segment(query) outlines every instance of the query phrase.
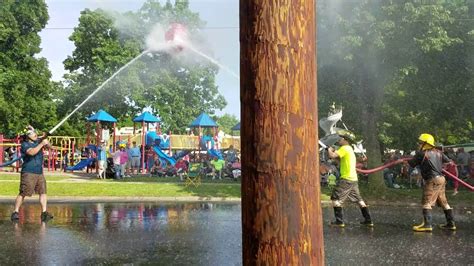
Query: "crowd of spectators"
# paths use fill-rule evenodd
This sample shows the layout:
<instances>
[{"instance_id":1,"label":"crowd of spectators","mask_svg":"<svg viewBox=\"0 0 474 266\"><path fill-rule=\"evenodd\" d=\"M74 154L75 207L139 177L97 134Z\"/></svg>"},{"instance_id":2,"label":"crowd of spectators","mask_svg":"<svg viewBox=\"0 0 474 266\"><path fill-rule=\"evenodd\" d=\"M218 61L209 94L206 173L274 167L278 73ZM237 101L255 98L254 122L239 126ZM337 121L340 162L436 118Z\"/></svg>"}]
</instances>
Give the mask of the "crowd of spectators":
<instances>
[{"instance_id":1,"label":"crowd of spectators","mask_svg":"<svg viewBox=\"0 0 474 266\"><path fill-rule=\"evenodd\" d=\"M160 158L150 146L145 146L145 151L143 155L141 153L141 148L132 142L132 147L125 145L121 145L115 153L108 154L113 167L109 165L109 169L112 168L116 179L142 174L152 177L172 177L177 176L182 180L189 170L190 163L199 163L202 175L213 180L216 179L230 178L236 180L241 176L241 166L238 152L231 146L226 150L223 151L223 160L216 156L209 155L206 153L192 152L182 156L178 156L175 165L173 165L163 158ZM145 172L141 172L143 160ZM182 152L176 153L181 154Z\"/></svg>"}]
</instances>

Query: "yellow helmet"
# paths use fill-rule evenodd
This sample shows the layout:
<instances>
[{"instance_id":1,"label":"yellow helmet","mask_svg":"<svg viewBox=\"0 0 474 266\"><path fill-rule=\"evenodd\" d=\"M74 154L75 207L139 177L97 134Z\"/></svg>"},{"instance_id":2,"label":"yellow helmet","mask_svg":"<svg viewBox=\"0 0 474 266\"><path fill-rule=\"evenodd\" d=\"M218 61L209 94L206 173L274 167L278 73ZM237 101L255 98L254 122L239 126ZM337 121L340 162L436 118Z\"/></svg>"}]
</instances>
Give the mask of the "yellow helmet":
<instances>
[{"instance_id":1,"label":"yellow helmet","mask_svg":"<svg viewBox=\"0 0 474 266\"><path fill-rule=\"evenodd\" d=\"M424 133L420 135L418 139L419 141L430 145L434 147L435 146L435 142L434 137L430 134Z\"/></svg>"},{"instance_id":2,"label":"yellow helmet","mask_svg":"<svg viewBox=\"0 0 474 266\"><path fill-rule=\"evenodd\" d=\"M119 148L125 148L126 146L126 144L122 143L120 145L119 143Z\"/></svg>"}]
</instances>

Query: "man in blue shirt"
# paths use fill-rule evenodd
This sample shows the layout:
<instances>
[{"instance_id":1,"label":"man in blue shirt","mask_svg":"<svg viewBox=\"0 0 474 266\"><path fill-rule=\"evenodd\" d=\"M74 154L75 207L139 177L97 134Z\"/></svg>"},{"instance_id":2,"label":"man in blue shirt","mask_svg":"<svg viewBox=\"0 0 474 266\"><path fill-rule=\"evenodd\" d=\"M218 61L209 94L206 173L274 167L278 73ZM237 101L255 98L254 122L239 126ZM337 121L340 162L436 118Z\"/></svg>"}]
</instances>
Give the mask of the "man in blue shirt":
<instances>
[{"instance_id":1,"label":"man in blue shirt","mask_svg":"<svg viewBox=\"0 0 474 266\"><path fill-rule=\"evenodd\" d=\"M131 172L133 175L135 170L136 170L136 174L138 174L140 166L141 160L141 152L139 147L137 147L137 145L135 141L131 143L133 144L133 146L129 151L129 157Z\"/></svg>"},{"instance_id":2,"label":"man in blue shirt","mask_svg":"<svg viewBox=\"0 0 474 266\"><path fill-rule=\"evenodd\" d=\"M39 194L39 200L42 208L41 219L43 222L53 218L53 216L47 212L46 180L45 180L43 172L43 153L42 149L49 146L49 141L46 139L39 139L35 131L32 127L28 127L28 129L21 144L21 153L24 157L22 166L20 183L19 194L16 199L15 204L14 211L11 216L12 221L19 220L19 210L26 196L31 196L35 193Z\"/></svg>"},{"instance_id":3,"label":"man in blue shirt","mask_svg":"<svg viewBox=\"0 0 474 266\"><path fill-rule=\"evenodd\" d=\"M98 164L98 178L101 179L103 178L104 179L106 178L105 171L107 167L107 159L105 142L103 139L98 147L98 152L97 156Z\"/></svg>"}]
</instances>

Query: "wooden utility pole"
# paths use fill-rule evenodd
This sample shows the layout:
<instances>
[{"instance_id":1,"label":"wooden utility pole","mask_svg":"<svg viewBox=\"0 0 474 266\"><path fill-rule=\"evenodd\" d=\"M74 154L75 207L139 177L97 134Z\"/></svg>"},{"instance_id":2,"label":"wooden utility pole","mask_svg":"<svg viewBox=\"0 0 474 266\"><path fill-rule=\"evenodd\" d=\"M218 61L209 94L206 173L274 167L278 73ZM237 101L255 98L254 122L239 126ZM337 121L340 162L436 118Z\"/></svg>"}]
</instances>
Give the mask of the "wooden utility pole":
<instances>
[{"instance_id":1,"label":"wooden utility pole","mask_svg":"<svg viewBox=\"0 0 474 266\"><path fill-rule=\"evenodd\" d=\"M240 54L241 92L242 184L243 265L324 265L324 254L318 161L316 62L316 41L315 0L240 0Z\"/></svg>"}]
</instances>

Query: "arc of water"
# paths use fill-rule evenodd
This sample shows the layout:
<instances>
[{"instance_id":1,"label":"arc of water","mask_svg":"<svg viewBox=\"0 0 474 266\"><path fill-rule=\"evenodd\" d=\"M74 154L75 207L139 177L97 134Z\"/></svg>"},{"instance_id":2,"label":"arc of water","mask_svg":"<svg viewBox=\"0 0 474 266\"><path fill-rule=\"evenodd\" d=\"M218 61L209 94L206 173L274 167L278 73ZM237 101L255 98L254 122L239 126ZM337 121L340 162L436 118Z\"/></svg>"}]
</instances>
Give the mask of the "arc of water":
<instances>
[{"instance_id":1,"label":"arc of water","mask_svg":"<svg viewBox=\"0 0 474 266\"><path fill-rule=\"evenodd\" d=\"M126 64L119 69L111 76L105 81L95 90L81 103L70 113L65 117L53 128L47 133L52 134L56 131L56 130L76 112L87 102L99 91L111 80L116 76L123 70L141 57L149 51L147 49L140 54L131 60Z\"/></svg>"},{"instance_id":2,"label":"arc of water","mask_svg":"<svg viewBox=\"0 0 474 266\"><path fill-rule=\"evenodd\" d=\"M186 47L195 53L208 60L219 67L223 69L233 76L235 78L238 80L240 80L240 78L238 74L237 74L229 68L227 66L223 65L213 58L198 50L193 47L191 46L193 45L186 45Z\"/></svg>"}]
</instances>

